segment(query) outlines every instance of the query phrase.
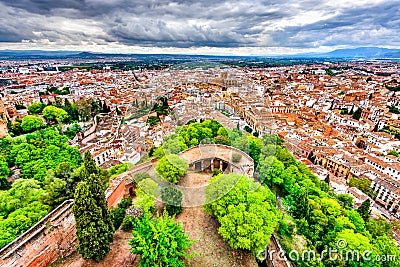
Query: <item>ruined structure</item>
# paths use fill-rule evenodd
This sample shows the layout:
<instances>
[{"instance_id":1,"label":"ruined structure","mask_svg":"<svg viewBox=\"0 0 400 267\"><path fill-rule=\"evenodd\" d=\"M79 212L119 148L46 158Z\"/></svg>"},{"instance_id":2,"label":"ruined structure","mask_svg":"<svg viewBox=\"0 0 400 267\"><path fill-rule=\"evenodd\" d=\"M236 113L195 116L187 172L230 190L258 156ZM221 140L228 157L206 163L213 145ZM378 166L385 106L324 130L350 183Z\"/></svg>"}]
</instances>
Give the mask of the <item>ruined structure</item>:
<instances>
[{"instance_id":1,"label":"ruined structure","mask_svg":"<svg viewBox=\"0 0 400 267\"><path fill-rule=\"evenodd\" d=\"M49 214L35 225L7 246L0 250L0 267L45 267L52 263L58 259L63 258L74 252L77 244L75 222L72 210L73 200L67 200ZM247 174L252 177L254 170L254 163L250 156L235 148L222 145L207 144L194 147L179 153L179 156L187 160L192 171L201 171L207 168L219 168L226 172L236 172L242 174ZM133 181L134 174L146 172L153 176L157 160L153 160L134 166L126 172L114 178L105 193L108 204L108 207L115 207L122 198L134 195L135 189ZM241 159L235 163L232 159L234 154L241 154Z\"/></svg>"}]
</instances>

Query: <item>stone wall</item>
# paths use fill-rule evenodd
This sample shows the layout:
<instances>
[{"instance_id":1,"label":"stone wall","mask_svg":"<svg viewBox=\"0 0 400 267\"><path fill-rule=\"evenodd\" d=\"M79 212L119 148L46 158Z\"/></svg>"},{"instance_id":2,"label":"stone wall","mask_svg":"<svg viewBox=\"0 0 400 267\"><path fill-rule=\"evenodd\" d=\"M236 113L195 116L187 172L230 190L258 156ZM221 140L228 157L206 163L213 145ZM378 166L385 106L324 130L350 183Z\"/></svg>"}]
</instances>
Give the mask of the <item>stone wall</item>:
<instances>
[{"instance_id":1,"label":"stone wall","mask_svg":"<svg viewBox=\"0 0 400 267\"><path fill-rule=\"evenodd\" d=\"M49 214L35 225L7 246L0 250L0 267L44 267L49 265L58 259L66 257L75 251L77 243L75 224L74 216L72 212L73 200L67 200ZM155 166L158 160L152 160L133 167L126 172L114 178L105 193L109 208L116 206L121 199L128 196L132 192L133 184L132 179L135 173L142 172L150 172ZM197 152L205 151L209 152L211 148L217 148L216 153L222 155L224 151L233 152L241 152L243 155L242 161L246 163L246 168L253 171L253 163L251 158L246 154L231 147L218 145L204 145L183 151L179 155L183 157L188 157L189 162L193 162L190 157L198 158ZM203 153L200 157L208 157L207 153Z\"/></svg>"},{"instance_id":2,"label":"stone wall","mask_svg":"<svg viewBox=\"0 0 400 267\"><path fill-rule=\"evenodd\" d=\"M57 259L70 255L75 249L77 242L75 228L75 222L72 210L73 200L67 200L49 214L26 232L4 248L0 250L0 266L5 267L12 267L16 266L27 267L42 267L47 266Z\"/></svg>"}]
</instances>

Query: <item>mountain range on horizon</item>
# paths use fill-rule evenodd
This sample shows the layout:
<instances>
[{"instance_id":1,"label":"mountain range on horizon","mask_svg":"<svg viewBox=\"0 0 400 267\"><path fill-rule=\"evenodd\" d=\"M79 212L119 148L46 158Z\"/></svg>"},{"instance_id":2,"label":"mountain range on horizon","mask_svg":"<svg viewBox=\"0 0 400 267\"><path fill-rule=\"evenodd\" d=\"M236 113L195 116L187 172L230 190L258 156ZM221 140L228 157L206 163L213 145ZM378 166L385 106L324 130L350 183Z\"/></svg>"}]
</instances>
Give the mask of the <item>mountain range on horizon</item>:
<instances>
[{"instance_id":1,"label":"mountain range on horizon","mask_svg":"<svg viewBox=\"0 0 400 267\"><path fill-rule=\"evenodd\" d=\"M206 55L184 54L138 54L134 53L130 54L126 53L105 53L82 51L67 51L61 50L57 51L41 50L0 50L0 59L34 59L67 58L97 59L111 57L132 57L165 56L177 56L188 57L192 56L197 57L221 57L219 58L237 57L233 55ZM289 58L334 58L338 59L342 58L347 59L400 59L400 49L394 49L375 47L357 47L359 48L337 49L329 52L319 53L320 52L303 53L291 55L287 55L283 54L279 55L237 56L242 58L251 57Z\"/></svg>"}]
</instances>

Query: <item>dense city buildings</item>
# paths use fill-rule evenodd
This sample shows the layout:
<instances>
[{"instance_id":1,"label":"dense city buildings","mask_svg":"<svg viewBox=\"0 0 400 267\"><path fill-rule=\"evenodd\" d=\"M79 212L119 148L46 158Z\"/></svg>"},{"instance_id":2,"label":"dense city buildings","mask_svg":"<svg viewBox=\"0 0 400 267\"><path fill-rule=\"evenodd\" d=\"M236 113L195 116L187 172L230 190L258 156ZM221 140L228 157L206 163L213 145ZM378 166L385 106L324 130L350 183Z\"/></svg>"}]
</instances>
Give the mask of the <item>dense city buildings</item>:
<instances>
[{"instance_id":1,"label":"dense city buildings","mask_svg":"<svg viewBox=\"0 0 400 267\"><path fill-rule=\"evenodd\" d=\"M0 137L4 138L8 134L15 135L12 126L33 112L29 107L34 103L67 107L71 102L77 109L77 120L60 124L63 132L78 124L77 134L68 143L77 147L82 155L89 150L96 164L105 170L122 163L135 164L147 157L149 150L162 144L164 138L174 132L176 128L191 121L216 120L229 129L238 128L260 137L267 134L275 134L284 140L284 145L298 160L303 162L322 180L328 181L331 187L339 194L349 194L354 197L354 207L358 207L367 199L371 199L373 215L400 219L400 63L393 61L361 61L312 63L260 68L224 66L190 67L183 65L174 68L127 70L115 69L112 64L101 68L65 67L77 62L39 62L27 65L23 62L3 61L1 65L0 84ZM153 108L155 104L160 104L163 98L168 100L170 112L161 115ZM367 183L367 188L360 185L361 181ZM39 114L44 120L49 121L43 114Z\"/></svg>"},{"instance_id":2,"label":"dense city buildings","mask_svg":"<svg viewBox=\"0 0 400 267\"><path fill-rule=\"evenodd\" d=\"M243 130L246 125L259 134L276 133L286 141L288 147L297 157L307 159L312 155L312 168L323 178L329 173L332 185L338 190L347 190L343 186L352 178L367 178L380 185L382 180L392 185L390 189L391 194L397 195L397 184L400 178L400 165L396 152L400 151L399 128L400 92L393 90L400 82L400 70L398 62L351 62L285 66L259 69L239 68L175 69L127 71L105 69L99 70L73 69L61 72L58 67L44 67L43 63L27 66L2 62L1 89L2 98L0 103L1 119L0 129L1 136L5 137L7 120L12 122L29 114L26 107L35 102L76 101L94 99L106 104L114 112L83 123L87 128L72 141L82 151L91 150L99 165L115 160L137 162L149 147L160 144L164 136L173 131L175 127L184 124L191 119L210 118L224 118L231 128L237 125ZM144 123L148 115L135 118L136 111L152 106L159 96L167 96L174 112L164 119L162 126L149 127ZM379 193L378 197L390 211L396 213L399 207L398 196L387 203ZM49 92L48 88L68 88L68 95Z\"/></svg>"}]
</instances>

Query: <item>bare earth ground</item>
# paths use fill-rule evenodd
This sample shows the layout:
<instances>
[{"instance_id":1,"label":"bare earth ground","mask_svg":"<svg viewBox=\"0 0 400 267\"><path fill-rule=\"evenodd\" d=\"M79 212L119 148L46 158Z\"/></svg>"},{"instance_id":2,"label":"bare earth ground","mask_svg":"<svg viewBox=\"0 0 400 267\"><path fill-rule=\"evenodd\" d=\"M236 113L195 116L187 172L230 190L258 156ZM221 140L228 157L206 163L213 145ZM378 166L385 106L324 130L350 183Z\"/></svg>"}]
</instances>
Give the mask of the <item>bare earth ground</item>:
<instances>
[{"instance_id":1,"label":"bare earth ground","mask_svg":"<svg viewBox=\"0 0 400 267\"><path fill-rule=\"evenodd\" d=\"M201 206L184 208L181 214L175 218L182 223L185 232L190 233L190 238L197 241L192 247L191 252L197 254L187 266L200 267L211 267L215 266L222 267L256 267L258 266L252 254L248 252L239 252L232 249L229 246L219 235L217 230L219 226L218 222L213 216L206 214ZM131 237L131 233L118 230L114 236L114 241L111 245L111 250L104 260L99 263L95 263L83 260L79 254L75 253L63 261L51 265L54 267L113 267L138 266L141 257L130 254L128 241ZM196 188L200 188L207 185L208 181L211 177L211 173L188 173L180 182L181 186ZM200 193L192 195L184 194L183 199L192 203L192 199L196 203L202 202L205 196ZM162 209L160 203L157 203L158 211ZM192 193L197 191L189 191Z\"/></svg>"},{"instance_id":2,"label":"bare earth ground","mask_svg":"<svg viewBox=\"0 0 400 267\"><path fill-rule=\"evenodd\" d=\"M130 254L129 250L130 248L128 241L131 237L131 233L118 230L114 235L114 240L111 246L111 251L107 255L104 260L98 263L89 260L85 260L76 252L64 260L55 263L50 266L54 267L112 267L135 266L138 266L139 262L139 257L135 255Z\"/></svg>"}]
</instances>

